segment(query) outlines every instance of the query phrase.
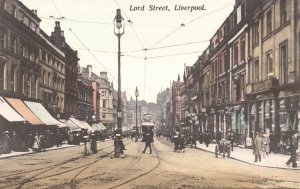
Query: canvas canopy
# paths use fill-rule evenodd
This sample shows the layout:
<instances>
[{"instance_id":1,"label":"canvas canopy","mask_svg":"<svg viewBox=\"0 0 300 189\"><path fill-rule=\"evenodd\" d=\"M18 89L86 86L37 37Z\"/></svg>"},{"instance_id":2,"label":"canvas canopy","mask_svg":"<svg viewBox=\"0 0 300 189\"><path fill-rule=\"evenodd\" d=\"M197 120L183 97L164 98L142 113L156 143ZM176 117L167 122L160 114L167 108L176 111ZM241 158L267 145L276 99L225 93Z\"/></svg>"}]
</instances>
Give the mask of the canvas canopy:
<instances>
[{"instance_id":1,"label":"canvas canopy","mask_svg":"<svg viewBox=\"0 0 300 189\"><path fill-rule=\"evenodd\" d=\"M11 98L7 98L7 97L5 98L8 102L21 116L27 120L27 122L31 124L32 125L44 125L44 124L29 108L19 99Z\"/></svg>"},{"instance_id":2,"label":"canvas canopy","mask_svg":"<svg viewBox=\"0 0 300 189\"><path fill-rule=\"evenodd\" d=\"M0 115L8 121L11 122L23 122L27 120L25 119L18 113L5 101L3 97L0 96Z\"/></svg>"},{"instance_id":3,"label":"canvas canopy","mask_svg":"<svg viewBox=\"0 0 300 189\"><path fill-rule=\"evenodd\" d=\"M28 107L41 121L45 123L45 125L52 125L57 126L61 124L61 123L54 118L52 116L43 106L43 105L37 102L25 101L24 102Z\"/></svg>"}]
</instances>

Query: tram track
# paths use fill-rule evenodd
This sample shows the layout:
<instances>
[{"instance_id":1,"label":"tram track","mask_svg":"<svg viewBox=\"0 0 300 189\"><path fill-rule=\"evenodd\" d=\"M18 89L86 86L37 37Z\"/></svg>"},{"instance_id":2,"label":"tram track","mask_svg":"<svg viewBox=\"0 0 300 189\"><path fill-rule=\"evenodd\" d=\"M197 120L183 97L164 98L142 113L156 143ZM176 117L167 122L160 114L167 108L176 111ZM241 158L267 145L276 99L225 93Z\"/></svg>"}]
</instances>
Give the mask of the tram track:
<instances>
[{"instance_id":1,"label":"tram track","mask_svg":"<svg viewBox=\"0 0 300 189\"><path fill-rule=\"evenodd\" d=\"M161 163L161 157L160 157L158 152L154 145L153 146L153 151L155 151L156 157L158 161L154 167L147 171L139 174L136 176L135 176L132 178L122 182L123 183L118 183L118 184L108 188L110 189L114 189L119 187L124 186L124 185L137 180L149 174L159 167Z\"/></svg>"},{"instance_id":2,"label":"tram track","mask_svg":"<svg viewBox=\"0 0 300 189\"><path fill-rule=\"evenodd\" d=\"M63 161L63 162L48 166L40 168L28 170L10 174L9 175L5 175L0 177L0 180L5 178L15 176L26 173L29 173L42 170L45 169L46 169L59 166L59 165L63 165L67 163L73 162L79 159L84 157L85 156L83 153L82 155L75 157L72 158L68 160ZM114 145L110 145L110 146L103 148L100 150L104 150L113 146ZM34 155L36 155L35 153Z\"/></svg>"},{"instance_id":3,"label":"tram track","mask_svg":"<svg viewBox=\"0 0 300 189\"><path fill-rule=\"evenodd\" d=\"M66 163L76 162L74 161L81 159L81 157L85 157L83 156L79 156L79 158L72 158L72 161L69 161L60 163L46 167L36 169L22 172L21 174L28 173L37 172L35 171L43 170L43 171L28 178L24 179L20 182L17 183L4 186L0 186L0 188L5 188L12 187L16 186L17 189L21 189L25 184L39 180L40 180L52 177L57 176L71 172L82 168L85 169L86 169L92 165L108 156L114 152L114 150L113 150L106 153L104 155L100 155L96 160L90 163L85 164L78 167L73 168L68 170L57 173L42 177L37 178L35 177L41 176L41 175L53 170L56 168L59 168L59 166L64 165L65 167ZM17 173L15 174L11 174L7 176L1 177L2 178L6 178L10 176L10 177L18 174L19 176L20 174L21 173ZM110 146L101 149L101 151L114 147L114 145L110 145ZM127 142L126 146L128 144Z\"/></svg>"},{"instance_id":4,"label":"tram track","mask_svg":"<svg viewBox=\"0 0 300 189\"><path fill-rule=\"evenodd\" d=\"M91 166L98 162L99 161L97 161L83 169L75 175L72 179L70 183L70 185L72 189L76 189L76 178L89 168ZM130 167L137 163L141 160L141 152L142 146L140 146L137 153L139 154L138 158L134 159L127 165L123 167L120 168L123 168ZM126 143L125 147L127 145Z\"/></svg>"}]
</instances>

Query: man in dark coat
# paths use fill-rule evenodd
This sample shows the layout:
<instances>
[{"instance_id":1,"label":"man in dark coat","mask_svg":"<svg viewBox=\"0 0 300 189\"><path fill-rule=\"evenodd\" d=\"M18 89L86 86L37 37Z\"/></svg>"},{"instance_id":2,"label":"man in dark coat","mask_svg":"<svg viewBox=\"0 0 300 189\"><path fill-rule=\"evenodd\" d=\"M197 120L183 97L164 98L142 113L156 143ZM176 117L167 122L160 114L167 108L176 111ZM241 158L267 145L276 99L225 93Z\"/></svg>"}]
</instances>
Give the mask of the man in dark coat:
<instances>
[{"instance_id":1,"label":"man in dark coat","mask_svg":"<svg viewBox=\"0 0 300 189\"><path fill-rule=\"evenodd\" d=\"M151 129L148 127L144 134L144 136L143 140L145 143L145 148L143 152L144 154L146 150L149 146L150 150L150 154L152 154L151 144L153 141L153 133L152 129Z\"/></svg>"},{"instance_id":2,"label":"man in dark coat","mask_svg":"<svg viewBox=\"0 0 300 189\"><path fill-rule=\"evenodd\" d=\"M97 135L94 133L92 133L91 136L91 149L93 153L97 153L98 149L97 151Z\"/></svg>"},{"instance_id":3,"label":"man in dark coat","mask_svg":"<svg viewBox=\"0 0 300 189\"><path fill-rule=\"evenodd\" d=\"M216 136L216 141L218 145L219 143L222 138L222 133L219 131L217 131Z\"/></svg>"},{"instance_id":4,"label":"man in dark coat","mask_svg":"<svg viewBox=\"0 0 300 189\"><path fill-rule=\"evenodd\" d=\"M10 139L9 132L7 131L4 132L3 147L3 154L7 154L11 152L12 144L11 137Z\"/></svg>"},{"instance_id":5,"label":"man in dark coat","mask_svg":"<svg viewBox=\"0 0 300 189\"><path fill-rule=\"evenodd\" d=\"M211 139L209 133L207 132L205 132L204 137L204 142L206 145L206 147L208 147Z\"/></svg>"},{"instance_id":6,"label":"man in dark coat","mask_svg":"<svg viewBox=\"0 0 300 189\"><path fill-rule=\"evenodd\" d=\"M290 148L289 148L291 152L291 156L287 162L286 163L287 166L289 166L291 162L292 163L292 167L295 168L297 167L297 162L296 164L297 156L297 152L296 152L298 148L298 141L299 139L298 132L294 131L290 139Z\"/></svg>"}]
</instances>

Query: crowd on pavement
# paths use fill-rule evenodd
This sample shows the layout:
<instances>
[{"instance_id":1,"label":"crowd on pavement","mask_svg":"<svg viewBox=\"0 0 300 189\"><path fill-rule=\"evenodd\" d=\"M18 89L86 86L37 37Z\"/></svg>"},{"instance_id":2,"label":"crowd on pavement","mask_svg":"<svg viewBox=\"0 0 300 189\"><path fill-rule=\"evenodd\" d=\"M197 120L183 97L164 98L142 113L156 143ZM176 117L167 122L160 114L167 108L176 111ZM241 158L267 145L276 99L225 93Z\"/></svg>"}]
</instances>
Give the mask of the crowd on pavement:
<instances>
[{"instance_id":1,"label":"crowd on pavement","mask_svg":"<svg viewBox=\"0 0 300 189\"><path fill-rule=\"evenodd\" d=\"M215 152L215 146L220 144L225 141L228 143L231 149L231 153L234 152L234 149L237 149L237 153L232 155L237 159L248 162L252 164L259 163L259 165L267 165L269 160L273 162L269 162L277 167L284 168L283 164L287 167L297 168L298 166L300 150L298 147L300 142L299 137L298 131L290 131L288 136L289 140L287 151L287 153L279 154L280 150L278 145L275 144L273 136L273 132L269 134L264 131L256 132L252 142L252 147L248 148L242 147L235 144L234 136L233 132L228 132L227 136L223 136L221 132L217 132L214 136L212 133L208 132L201 133L197 135L190 135L187 133L181 133L180 131L176 131L173 136L166 134L162 134L157 136L158 138L163 137L171 140L174 144L174 152L184 149L188 145L193 146L200 148L204 150L209 149L208 151ZM278 158L279 163L277 162L274 165L274 156L273 154L277 154L275 156L281 158ZM273 157L269 158L271 152ZM214 147L209 147L211 143ZM253 157L251 162L249 157ZM260 163L261 161L266 161L263 163ZM253 156L248 155L253 154ZM244 157L247 155L247 158Z\"/></svg>"},{"instance_id":2,"label":"crowd on pavement","mask_svg":"<svg viewBox=\"0 0 300 189\"><path fill-rule=\"evenodd\" d=\"M0 154L9 154L13 152L26 152L33 151L37 152L46 151L47 148L51 148L55 146L58 147L62 147L63 144L78 145L82 142L92 141L93 152L96 152L95 146L95 141L99 140L103 141L107 135L99 131L95 131L89 133L85 130L73 132L65 129L47 129L47 130L32 132L27 132L5 131L0 134Z\"/></svg>"}]
</instances>

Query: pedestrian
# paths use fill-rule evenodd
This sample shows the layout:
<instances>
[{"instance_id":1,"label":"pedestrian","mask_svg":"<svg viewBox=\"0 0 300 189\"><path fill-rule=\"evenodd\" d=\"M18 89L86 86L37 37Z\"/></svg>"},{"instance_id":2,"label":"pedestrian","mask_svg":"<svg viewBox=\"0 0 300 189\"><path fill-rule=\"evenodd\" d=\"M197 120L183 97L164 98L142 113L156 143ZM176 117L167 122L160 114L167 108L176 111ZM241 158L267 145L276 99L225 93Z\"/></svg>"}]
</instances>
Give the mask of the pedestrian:
<instances>
[{"instance_id":1,"label":"pedestrian","mask_svg":"<svg viewBox=\"0 0 300 189\"><path fill-rule=\"evenodd\" d=\"M148 126L147 129L144 134L143 140L141 141L145 142L145 147L143 151L144 154L146 150L149 146L150 152L150 154L152 154L151 143L154 142L153 139L153 134L154 136L152 129L151 130Z\"/></svg>"},{"instance_id":2,"label":"pedestrian","mask_svg":"<svg viewBox=\"0 0 300 189\"><path fill-rule=\"evenodd\" d=\"M34 151L39 151L40 149L40 138L38 133L36 133L34 137L33 147L32 145L32 147Z\"/></svg>"},{"instance_id":3,"label":"pedestrian","mask_svg":"<svg viewBox=\"0 0 300 189\"><path fill-rule=\"evenodd\" d=\"M216 141L218 145L219 143L219 142L222 138L222 133L219 131L217 131L216 136Z\"/></svg>"},{"instance_id":4,"label":"pedestrian","mask_svg":"<svg viewBox=\"0 0 300 189\"><path fill-rule=\"evenodd\" d=\"M174 147L174 152L175 152L179 149L179 145L180 139L181 137L179 132L175 132L174 137L173 135Z\"/></svg>"},{"instance_id":5,"label":"pedestrian","mask_svg":"<svg viewBox=\"0 0 300 189\"><path fill-rule=\"evenodd\" d=\"M262 149L261 147L262 153L262 157L265 158L266 154L266 140L265 135L263 135L261 136L262 140Z\"/></svg>"},{"instance_id":6,"label":"pedestrian","mask_svg":"<svg viewBox=\"0 0 300 189\"><path fill-rule=\"evenodd\" d=\"M92 133L91 136L91 150L93 153L97 153L98 149L97 151L97 135L94 133Z\"/></svg>"},{"instance_id":7,"label":"pedestrian","mask_svg":"<svg viewBox=\"0 0 300 189\"><path fill-rule=\"evenodd\" d=\"M231 151L233 151L234 141L234 136L233 132L229 131L228 136L227 134L227 139L225 140L230 141Z\"/></svg>"},{"instance_id":8,"label":"pedestrian","mask_svg":"<svg viewBox=\"0 0 300 189\"><path fill-rule=\"evenodd\" d=\"M41 134L43 135L40 135L40 150L43 150L44 153L46 150L46 142L45 135Z\"/></svg>"},{"instance_id":9,"label":"pedestrian","mask_svg":"<svg viewBox=\"0 0 300 189\"><path fill-rule=\"evenodd\" d=\"M207 132L205 132L204 137L204 142L206 145L206 147L208 147L210 143L211 138L210 137L209 133Z\"/></svg>"},{"instance_id":10,"label":"pedestrian","mask_svg":"<svg viewBox=\"0 0 300 189\"><path fill-rule=\"evenodd\" d=\"M296 164L297 158L297 152L296 152L298 148L299 134L297 131L293 131L290 138L290 145L289 149L291 153L291 157L289 159L285 164L288 166L289 166L291 162L292 163L292 167L295 168L297 167L297 162Z\"/></svg>"},{"instance_id":11,"label":"pedestrian","mask_svg":"<svg viewBox=\"0 0 300 189\"><path fill-rule=\"evenodd\" d=\"M255 158L254 162L261 161L262 145L262 139L259 132L256 132L256 135L254 139L253 146L254 146L253 148L253 152L255 156Z\"/></svg>"},{"instance_id":12,"label":"pedestrian","mask_svg":"<svg viewBox=\"0 0 300 189\"><path fill-rule=\"evenodd\" d=\"M3 147L2 152L3 154L7 154L11 153L12 143L11 139L9 135L9 132L7 131L4 132Z\"/></svg>"},{"instance_id":13,"label":"pedestrian","mask_svg":"<svg viewBox=\"0 0 300 189\"><path fill-rule=\"evenodd\" d=\"M263 141L265 148L265 152L267 156L270 154L270 140L269 136L266 132L266 130L263 135L264 141Z\"/></svg>"}]
</instances>

